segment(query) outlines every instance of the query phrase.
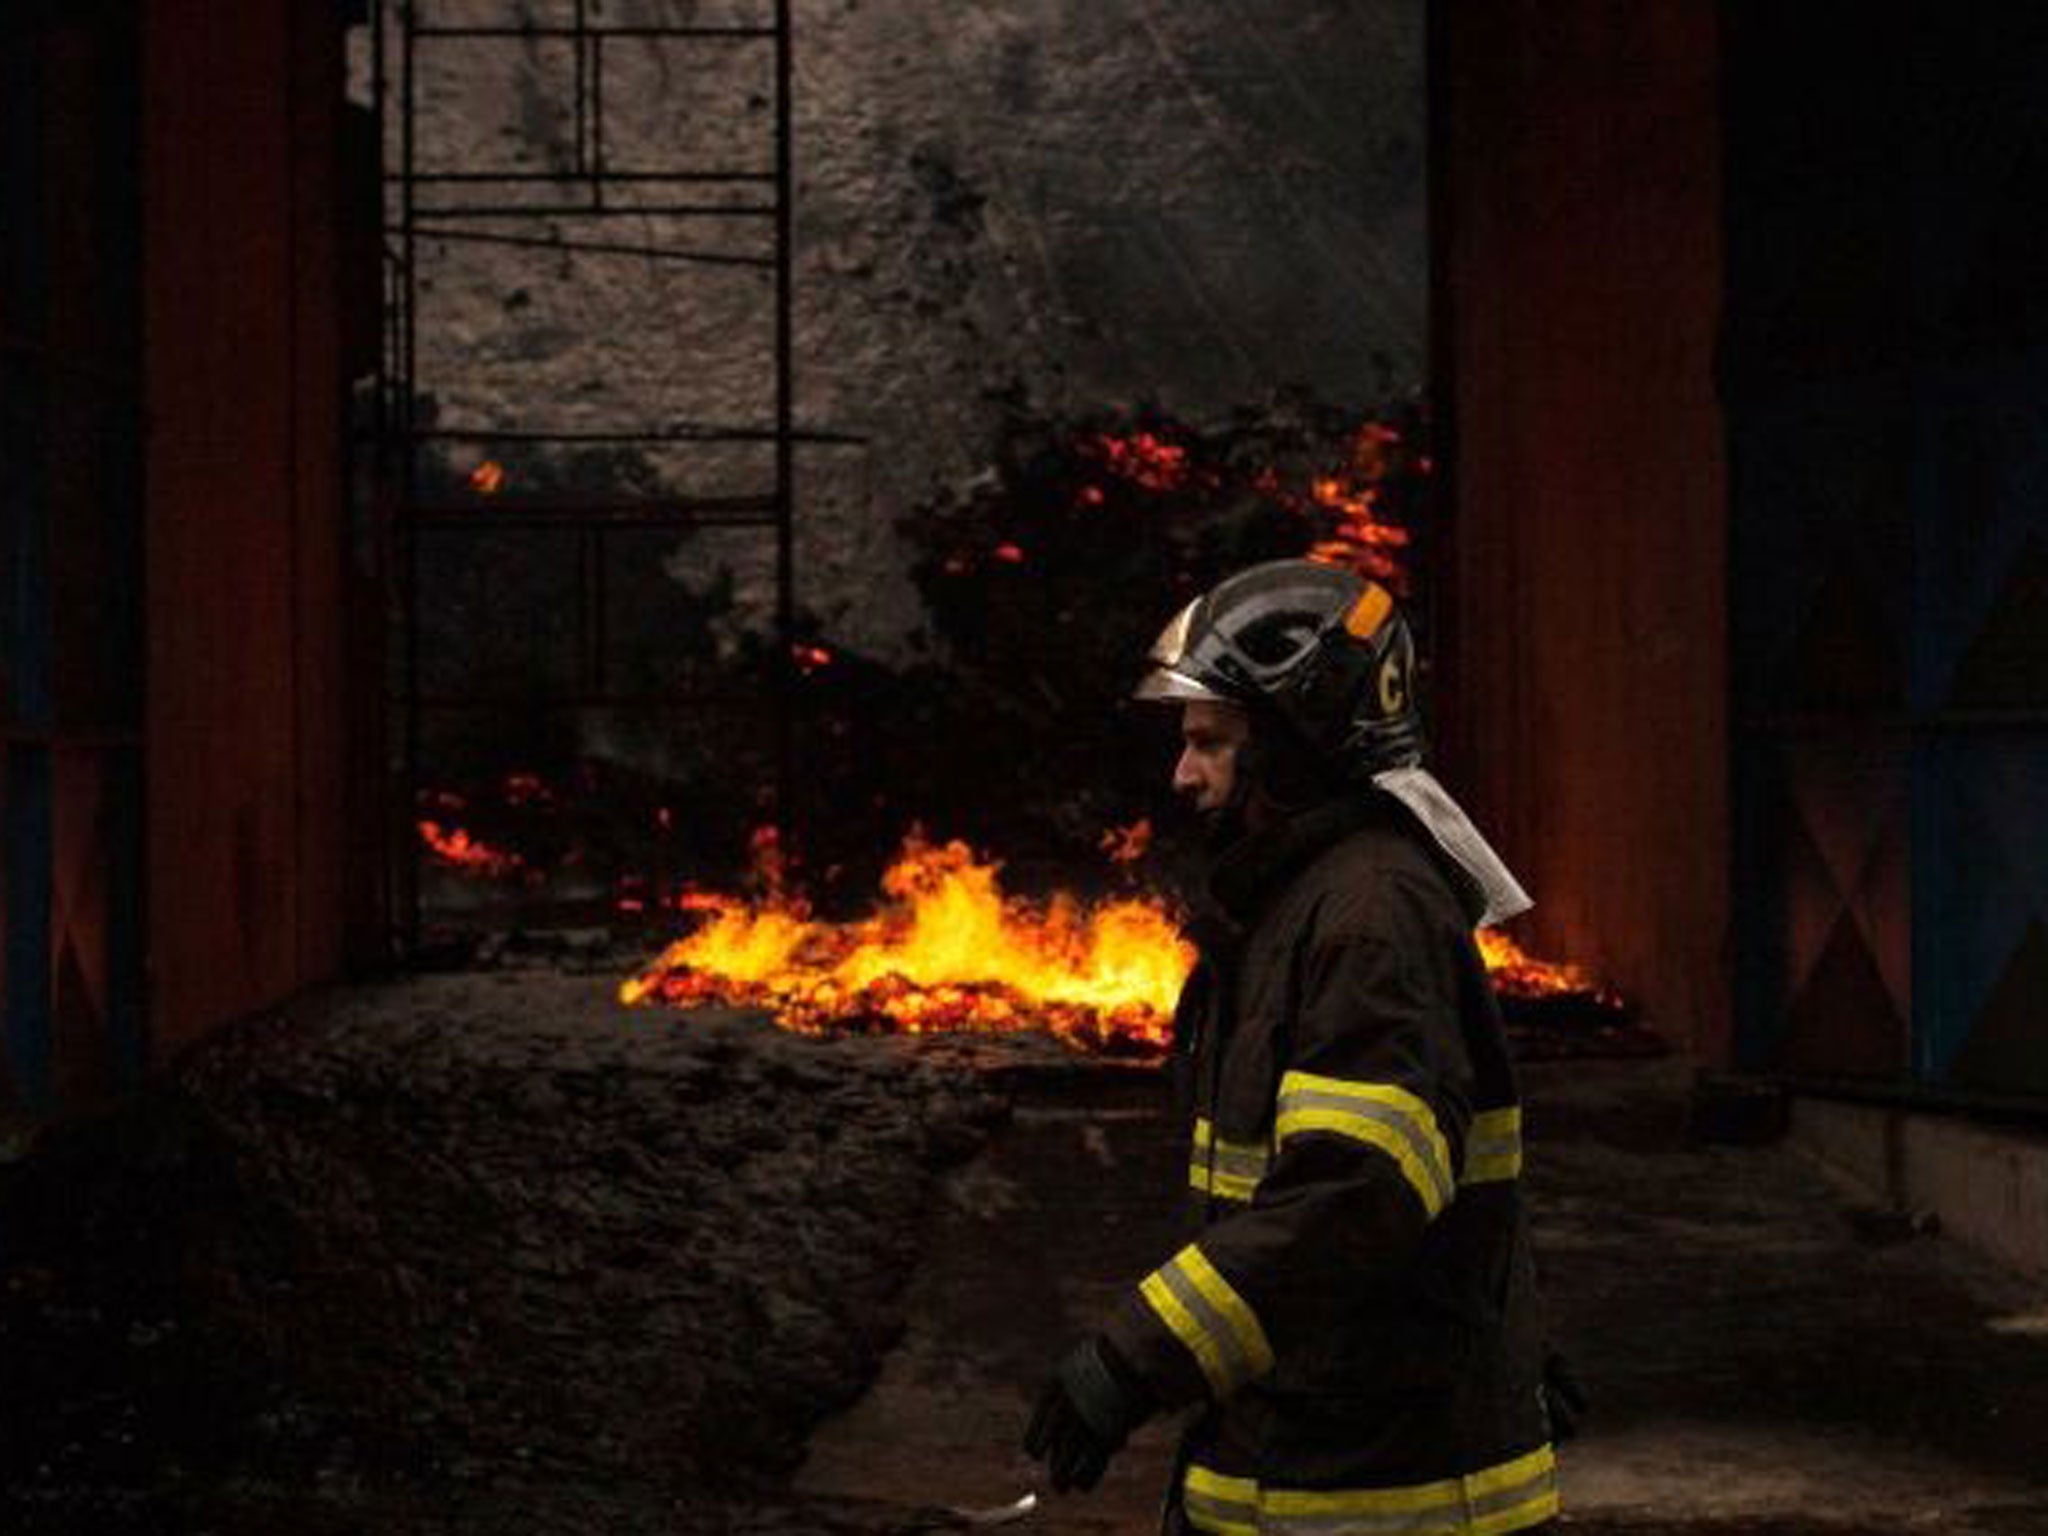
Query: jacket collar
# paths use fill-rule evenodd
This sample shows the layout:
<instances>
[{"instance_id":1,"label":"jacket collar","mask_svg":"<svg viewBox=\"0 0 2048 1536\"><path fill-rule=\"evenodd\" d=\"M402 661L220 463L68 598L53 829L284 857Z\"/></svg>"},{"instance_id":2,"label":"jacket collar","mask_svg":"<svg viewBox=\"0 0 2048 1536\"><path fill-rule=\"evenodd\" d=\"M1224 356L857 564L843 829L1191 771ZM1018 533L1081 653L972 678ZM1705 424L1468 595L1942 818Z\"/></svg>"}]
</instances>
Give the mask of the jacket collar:
<instances>
[{"instance_id":1,"label":"jacket collar","mask_svg":"<svg viewBox=\"0 0 2048 1536\"><path fill-rule=\"evenodd\" d=\"M1209 894L1221 915L1240 930L1248 925L1289 880L1332 843L1378 816L1377 795L1346 794L1319 802L1238 840L1218 856L1208 879Z\"/></svg>"}]
</instances>

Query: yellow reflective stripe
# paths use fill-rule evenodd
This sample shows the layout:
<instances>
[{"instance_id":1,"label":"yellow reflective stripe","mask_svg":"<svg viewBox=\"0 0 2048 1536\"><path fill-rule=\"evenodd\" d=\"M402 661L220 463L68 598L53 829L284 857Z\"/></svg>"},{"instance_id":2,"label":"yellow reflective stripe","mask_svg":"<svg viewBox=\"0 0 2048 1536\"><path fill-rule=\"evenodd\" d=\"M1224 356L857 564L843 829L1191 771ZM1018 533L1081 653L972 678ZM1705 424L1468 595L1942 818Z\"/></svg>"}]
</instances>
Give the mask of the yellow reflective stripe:
<instances>
[{"instance_id":1,"label":"yellow reflective stripe","mask_svg":"<svg viewBox=\"0 0 2048 1536\"><path fill-rule=\"evenodd\" d=\"M1195 1190L1238 1201L1249 1201L1269 1168L1270 1154L1263 1142L1240 1142L1215 1136L1212 1124L1206 1117L1195 1121L1189 1180Z\"/></svg>"},{"instance_id":2,"label":"yellow reflective stripe","mask_svg":"<svg viewBox=\"0 0 2048 1536\"><path fill-rule=\"evenodd\" d=\"M1247 1202L1253 1199L1261 1178L1228 1173L1220 1167L1212 1171L1205 1163L1198 1161L1190 1166L1189 1185L1199 1192L1238 1202Z\"/></svg>"},{"instance_id":3,"label":"yellow reflective stripe","mask_svg":"<svg viewBox=\"0 0 2048 1536\"><path fill-rule=\"evenodd\" d=\"M1271 1369L1274 1363L1273 1353L1263 1328L1253 1310L1214 1267L1198 1245L1189 1245L1175 1261L1190 1277L1197 1288L1226 1320L1246 1360L1253 1366L1252 1374L1260 1375Z\"/></svg>"},{"instance_id":4,"label":"yellow reflective stripe","mask_svg":"<svg viewBox=\"0 0 2048 1536\"><path fill-rule=\"evenodd\" d=\"M1192 1464L1183 1481L1184 1505L1197 1529L1268 1536L1503 1536L1553 1517L1559 1508L1554 1451L1546 1447L1474 1474L1416 1485L1363 1489L1311 1490L1262 1489L1251 1479L1229 1478Z\"/></svg>"},{"instance_id":5,"label":"yellow reflective stripe","mask_svg":"<svg viewBox=\"0 0 2048 1536\"><path fill-rule=\"evenodd\" d=\"M1274 1354L1256 1315L1195 1244L1190 1245L1141 1283L1140 1294L1178 1340L1191 1352L1218 1397L1227 1396L1241 1384L1272 1369Z\"/></svg>"},{"instance_id":6,"label":"yellow reflective stripe","mask_svg":"<svg viewBox=\"0 0 2048 1536\"><path fill-rule=\"evenodd\" d=\"M1394 1084L1357 1082L1290 1070L1281 1081L1275 1137L1282 1145L1290 1135L1321 1130L1369 1143L1392 1157L1422 1202L1428 1216L1434 1219L1455 1193L1448 1147L1429 1104L1411 1092Z\"/></svg>"},{"instance_id":7,"label":"yellow reflective stripe","mask_svg":"<svg viewBox=\"0 0 2048 1536\"><path fill-rule=\"evenodd\" d=\"M1468 1476L1464 1481L1473 1497L1490 1495L1505 1489L1519 1487L1532 1479L1555 1473L1555 1455L1553 1447L1546 1445L1513 1460Z\"/></svg>"},{"instance_id":8,"label":"yellow reflective stripe","mask_svg":"<svg viewBox=\"0 0 2048 1536\"><path fill-rule=\"evenodd\" d=\"M1461 1184L1503 1181L1518 1178L1522 1169L1522 1112L1519 1104L1482 1112L1474 1116L1468 1133Z\"/></svg>"},{"instance_id":9,"label":"yellow reflective stripe","mask_svg":"<svg viewBox=\"0 0 2048 1536\"><path fill-rule=\"evenodd\" d=\"M1545 1490L1523 1503L1499 1510L1474 1520L1470 1528L1472 1536L1502 1536L1554 1518L1561 1512L1560 1492L1553 1481Z\"/></svg>"},{"instance_id":10,"label":"yellow reflective stripe","mask_svg":"<svg viewBox=\"0 0 2048 1536\"><path fill-rule=\"evenodd\" d=\"M1253 1480L1227 1477L1197 1465L1190 1465L1183 1481L1182 1503L1189 1522L1195 1529L1223 1536L1256 1536L1258 1517L1258 1485Z\"/></svg>"}]
</instances>

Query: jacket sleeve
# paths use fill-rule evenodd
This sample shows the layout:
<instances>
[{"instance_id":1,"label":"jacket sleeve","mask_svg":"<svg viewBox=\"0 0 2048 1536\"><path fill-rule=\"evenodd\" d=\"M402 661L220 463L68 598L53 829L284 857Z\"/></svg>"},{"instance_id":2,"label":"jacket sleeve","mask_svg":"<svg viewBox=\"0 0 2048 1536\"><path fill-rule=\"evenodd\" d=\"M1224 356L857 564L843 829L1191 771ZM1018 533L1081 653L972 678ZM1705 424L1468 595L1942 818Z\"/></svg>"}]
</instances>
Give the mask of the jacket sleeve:
<instances>
[{"instance_id":1,"label":"jacket sleeve","mask_svg":"<svg viewBox=\"0 0 2048 1536\"><path fill-rule=\"evenodd\" d=\"M1277 1089L1268 1167L1246 1203L1215 1222L1126 1296L1104 1330L1112 1345L1168 1408L1204 1396L1221 1399L1272 1369L1276 1357L1309 1346L1373 1286L1409 1262L1429 1225L1454 1197L1471 1113L1470 1078L1453 1000L1422 934L1351 933L1319 939L1304 956L1299 1009Z\"/></svg>"}]
</instances>

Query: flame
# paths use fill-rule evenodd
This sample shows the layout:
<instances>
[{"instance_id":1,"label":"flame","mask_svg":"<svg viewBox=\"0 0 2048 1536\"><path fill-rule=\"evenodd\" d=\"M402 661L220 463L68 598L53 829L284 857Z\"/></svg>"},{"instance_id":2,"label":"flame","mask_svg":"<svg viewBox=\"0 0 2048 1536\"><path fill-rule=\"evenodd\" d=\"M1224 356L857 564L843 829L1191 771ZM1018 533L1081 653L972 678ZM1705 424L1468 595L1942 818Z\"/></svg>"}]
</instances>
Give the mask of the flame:
<instances>
[{"instance_id":1,"label":"flame","mask_svg":"<svg viewBox=\"0 0 2048 1536\"><path fill-rule=\"evenodd\" d=\"M814 920L805 901L788 893L780 843L772 826L755 834L757 902L686 886L666 904L702 923L618 989L622 1004L685 1007L713 1004L765 1008L783 1027L806 1034L857 1031L1010 1033L1042 1028L1074 1046L1140 1057L1158 1057L1169 1044L1172 1009L1196 956L1162 902L1149 896L1089 905L1065 893L1038 904L1003 894L999 866L958 841L932 845L913 832L882 879L883 905L866 920L844 924ZM1510 997L1577 995L1616 1005L1620 1000L1580 966L1534 960L1502 931L1483 928L1475 936L1497 992ZM1103 848L1120 862L1141 856L1151 834L1148 821L1107 832Z\"/></svg>"},{"instance_id":2,"label":"flame","mask_svg":"<svg viewBox=\"0 0 2048 1536\"><path fill-rule=\"evenodd\" d=\"M1043 1028L1074 1045L1153 1056L1168 1045L1172 1008L1195 956L1160 902L1147 899L1118 900L1091 907L1065 894L1040 904L1003 896L996 863L979 858L965 843L928 844L913 833L882 880L886 901L875 917L850 925L813 921L803 907L776 890L758 907L696 893L710 920L619 989L622 1003L712 1004L766 1007L785 1028L808 1033L875 1027L917 1033L954 1030L1009 1032Z\"/></svg>"},{"instance_id":3,"label":"flame","mask_svg":"<svg viewBox=\"0 0 2048 1536\"><path fill-rule=\"evenodd\" d=\"M495 848L472 837L465 829L424 817L417 822L417 828L424 843L434 858L441 863L493 879L512 877L522 871L525 863L517 855Z\"/></svg>"},{"instance_id":4,"label":"flame","mask_svg":"<svg viewBox=\"0 0 2048 1536\"><path fill-rule=\"evenodd\" d=\"M503 489L506 477L504 467L496 461L487 459L476 465L469 474L469 484L476 493L483 496L493 496Z\"/></svg>"},{"instance_id":5,"label":"flame","mask_svg":"<svg viewBox=\"0 0 2048 1536\"><path fill-rule=\"evenodd\" d=\"M1487 928L1476 931L1480 953L1498 994L1527 998L1573 994L1588 995L1604 1003L1619 1003L1619 997L1582 967L1571 963L1541 961L1528 956L1513 939L1497 929Z\"/></svg>"},{"instance_id":6,"label":"flame","mask_svg":"<svg viewBox=\"0 0 2048 1536\"><path fill-rule=\"evenodd\" d=\"M809 643L793 643L791 647L792 659L801 673L810 675L831 665L835 659L833 653L826 647Z\"/></svg>"}]
</instances>

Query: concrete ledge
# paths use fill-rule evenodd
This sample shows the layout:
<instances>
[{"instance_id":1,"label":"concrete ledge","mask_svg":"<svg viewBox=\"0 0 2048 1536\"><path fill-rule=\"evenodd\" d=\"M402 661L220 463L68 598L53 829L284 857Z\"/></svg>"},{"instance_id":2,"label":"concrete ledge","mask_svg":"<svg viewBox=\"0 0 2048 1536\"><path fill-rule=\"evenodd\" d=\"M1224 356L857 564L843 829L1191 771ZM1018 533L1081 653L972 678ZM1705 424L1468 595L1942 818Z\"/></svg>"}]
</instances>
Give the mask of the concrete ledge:
<instances>
[{"instance_id":1,"label":"concrete ledge","mask_svg":"<svg viewBox=\"0 0 2048 1536\"><path fill-rule=\"evenodd\" d=\"M1980 1124L1965 1118L1890 1106L1798 1096L1792 1103L1789 1134L1792 1145L1869 1191L1878 1202L1898 1209L1934 1212L1945 1231L1967 1245L2034 1278L2048 1279L2048 1134Z\"/></svg>"}]
</instances>

